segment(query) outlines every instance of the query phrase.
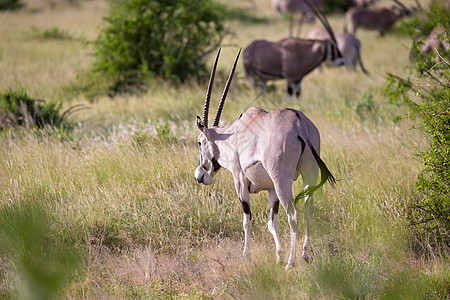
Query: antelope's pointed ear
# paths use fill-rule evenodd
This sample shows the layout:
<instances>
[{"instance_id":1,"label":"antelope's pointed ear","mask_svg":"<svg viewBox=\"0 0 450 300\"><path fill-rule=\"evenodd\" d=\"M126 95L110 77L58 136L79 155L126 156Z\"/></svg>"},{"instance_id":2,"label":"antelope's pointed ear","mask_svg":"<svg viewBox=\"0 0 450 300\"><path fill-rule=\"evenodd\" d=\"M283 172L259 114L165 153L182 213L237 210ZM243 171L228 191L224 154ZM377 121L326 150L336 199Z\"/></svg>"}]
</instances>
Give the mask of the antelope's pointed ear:
<instances>
[{"instance_id":1,"label":"antelope's pointed ear","mask_svg":"<svg viewBox=\"0 0 450 300\"><path fill-rule=\"evenodd\" d=\"M206 127L203 123L200 117L198 115L196 118L196 124L199 130L204 133L206 132Z\"/></svg>"}]
</instances>

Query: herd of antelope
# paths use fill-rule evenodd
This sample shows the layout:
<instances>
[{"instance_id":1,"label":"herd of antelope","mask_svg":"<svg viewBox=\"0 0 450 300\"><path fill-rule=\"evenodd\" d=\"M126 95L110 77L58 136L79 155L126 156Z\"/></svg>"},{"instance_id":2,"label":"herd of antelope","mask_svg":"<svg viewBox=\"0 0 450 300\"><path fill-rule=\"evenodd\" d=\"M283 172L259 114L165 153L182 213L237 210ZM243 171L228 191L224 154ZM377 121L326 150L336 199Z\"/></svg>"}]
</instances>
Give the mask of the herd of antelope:
<instances>
[{"instance_id":1,"label":"herd of antelope","mask_svg":"<svg viewBox=\"0 0 450 300\"><path fill-rule=\"evenodd\" d=\"M240 54L238 53L222 94L212 127L208 127L208 120L211 93L220 52L220 48L212 69L203 110L203 118L197 117L196 125L200 133L197 143L200 156L194 176L196 181L205 185L211 184L215 175L223 168L229 170L232 174L235 188L243 210L243 224L245 236L243 253L245 257L250 257L250 234L252 219L250 195L263 191L269 191L269 214L268 227L275 241L277 261L283 262L283 251L278 234L277 217L280 202L286 213L290 229L290 247L286 268L295 265L298 228L298 214L295 203L303 198L306 227L302 251L303 258L308 262L312 260L312 248L310 238L313 207L313 193L328 181L334 186L335 179L320 157L320 134L314 123L298 110L285 108L276 110L270 113L259 107L251 107L230 125L219 126L219 121ZM368 74L361 61L361 42L354 35L358 28L377 29L382 35L401 17L411 15L413 11L396 0L397 5L392 8L378 8L372 9L368 6L377 0L354 0L355 6L344 15L350 33L335 34L321 9L322 0L271 0L273 8L279 12L301 12L303 21L310 18L312 13L323 25L324 29L318 28L311 31L304 38L288 37L276 42L257 40L250 43L243 51L243 63L247 78L254 84L258 79L260 90L264 91L268 80L286 79L290 100L295 89L297 99L300 95L300 89L302 78L324 63L343 65L354 71L359 63L363 72ZM292 183L301 175L303 183L302 192L294 198ZM293 23L291 17L289 34L291 34ZM320 172L321 181L317 183Z\"/></svg>"}]
</instances>

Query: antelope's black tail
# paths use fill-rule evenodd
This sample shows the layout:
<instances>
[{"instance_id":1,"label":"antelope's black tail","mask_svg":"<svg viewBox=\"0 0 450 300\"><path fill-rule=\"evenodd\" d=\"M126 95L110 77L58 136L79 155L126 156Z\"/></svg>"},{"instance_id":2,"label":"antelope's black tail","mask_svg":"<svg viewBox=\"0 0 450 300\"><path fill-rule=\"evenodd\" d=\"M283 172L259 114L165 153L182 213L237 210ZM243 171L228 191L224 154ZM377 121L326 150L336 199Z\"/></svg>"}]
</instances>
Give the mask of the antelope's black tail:
<instances>
[{"instance_id":1,"label":"antelope's black tail","mask_svg":"<svg viewBox=\"0 0 450 300\"><path fill-rule=\"evenodd\" d=\"M297 136L298 140L302 143L302 146L306 144L310 147L312 153L319 167L321 174L321 180L319 184L311 187L301 192L295 197L294 202L295 204L300 199L305 197L306 195L310 195L312 194L328 181L332 186L333 187L335 186L336 182L336 180L318 154L308 138L306 138L306 140L299 136Z\"/></svg>"}]
</instances>

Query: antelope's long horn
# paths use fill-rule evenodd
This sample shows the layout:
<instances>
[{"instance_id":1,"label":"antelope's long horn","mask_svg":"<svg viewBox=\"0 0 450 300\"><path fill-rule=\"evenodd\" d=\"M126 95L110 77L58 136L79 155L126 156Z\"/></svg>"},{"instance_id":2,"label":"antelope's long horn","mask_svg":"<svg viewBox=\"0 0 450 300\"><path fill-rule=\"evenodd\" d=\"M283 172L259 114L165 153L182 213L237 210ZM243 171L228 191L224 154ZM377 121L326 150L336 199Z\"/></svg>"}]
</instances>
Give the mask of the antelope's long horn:
<instances>
[{"instance_id":1,"label":"antelope's long horn","mask_svg":"<svg viewBox=\"0 0 450 300\"><path fill-rule=\"evenodd\" d=\"M397 0L391 0L393 1L399 5L401 7L407 11L410 11L410 9L408 8L403 4L399 1Z\"/></svg>"},{"instance_id":2,"label":"antelope's long horn","mask_svg":"<svg viewBox=\"0 0 450 300\"><path fill-rule=\"evenodd\" d=\"M218 59L220 55L221 48L219 48L211 73L207 90L204 108L203 115L203 124L207 129L208 127L208 118L209 110L211 95L212 88L215 76L216 69L218 61Z\"/></svg>"},{"instance_id":3,"label":"antelope's long horn","mask_svg":"<svg viewBox=\"0 0 450 300\"><path fill-rule=\"evenodd\" d=\"M238 53L234 62L234 64L230 73L220 101L216 114L214 121L213 126L218 126L226 97L236 68L237 64L242 48L241 48Z\"/></svg>"},{"instance_id":4,"label":"antelope's long horn","mask_svg":"<svg viewBox=\"0 0 450 300\"><path fill-rule=\"evenodd\" d=\"M321 22L326 30L330 36L330 37L336 46L337 45L337 41L336 41L334 33L324 13L320 8L316 6L311 4L310 1L306 0L303 0L310 8L313 12L318 18Z\"/></svg>"}]
</instances>

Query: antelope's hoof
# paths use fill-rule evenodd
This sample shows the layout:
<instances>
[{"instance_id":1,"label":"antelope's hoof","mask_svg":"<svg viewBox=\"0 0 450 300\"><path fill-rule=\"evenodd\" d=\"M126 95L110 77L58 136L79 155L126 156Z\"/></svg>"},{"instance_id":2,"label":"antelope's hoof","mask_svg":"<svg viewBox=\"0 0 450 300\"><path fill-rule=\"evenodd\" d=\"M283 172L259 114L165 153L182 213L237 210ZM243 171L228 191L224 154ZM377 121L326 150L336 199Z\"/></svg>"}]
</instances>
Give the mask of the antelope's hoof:
<instances>
[{"instance_id":1,"label":"antelope's hoof","mask_svg":"<svg viewBox=\"0 0 450 300\"><path fill-rule=\"evenodd\" d=\"M284 263L284 258L283 260L284 252L282 251L277 251L276 255L277 257L277 263L279 264Z\"/></svg>"},{"instance_id":2,"label":"antelope's hoof","mask_svg":"<svg viewBox=\"0 0 450 300\"><path fill-rule=\"evenodd\" d=\"M305 262L310 263L313 261L313 256L305 251L302 254L302 256L305 261Z\"/></svg>"},{"instance_id":3,"label":"antelope's hoof","mask_svg":"<svg viewBox=\"0 0 450 300\"><path fill-rule=\"evenodd\" d=\"M250 251L246 250L248 251L244 251L243 254L244 259L248 261L251 261L252 259Z\"/></svg>"},{"instance_id":4,"label":"antelope's hoof","mask_svg":"<svg viewBox=\"0 0 450 300\"><path fill-rule=\"evenodd\" d=\"M295 263L288 263L285 267L285 271L289 271L290 270L294 267L295 267Z\"/></svg>"}]
</instances>

